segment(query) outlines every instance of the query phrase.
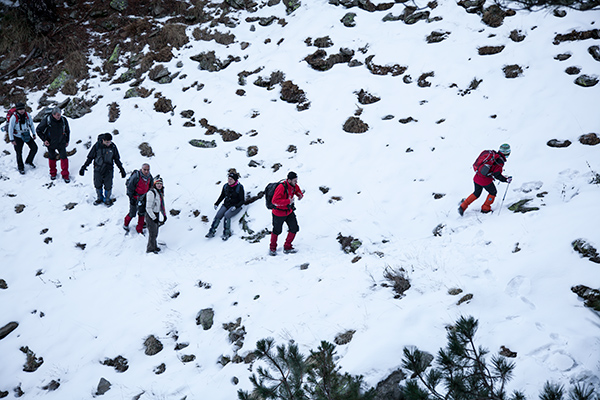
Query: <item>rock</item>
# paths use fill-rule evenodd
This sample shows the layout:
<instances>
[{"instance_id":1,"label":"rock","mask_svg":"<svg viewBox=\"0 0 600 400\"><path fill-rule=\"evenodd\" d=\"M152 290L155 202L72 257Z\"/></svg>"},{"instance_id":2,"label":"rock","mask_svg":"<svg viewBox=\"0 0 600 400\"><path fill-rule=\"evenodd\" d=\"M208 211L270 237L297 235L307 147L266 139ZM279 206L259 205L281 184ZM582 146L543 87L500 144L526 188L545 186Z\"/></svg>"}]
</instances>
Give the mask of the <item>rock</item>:
<instances>
[{"instance_id":1,"label":"rock","mask_svg":"<svg viewBox=\"0 0 600 400\"><path fill-rule=\"evenodd\" d=\"M281 83L281 89L280 96L281 100L285 101L289 103L299 103L297 107L298 111L304 110L308 108L310 104L306 98L305 92L292 82L288 80Z\"/></svg>"},{"instance_id":2,"label":"rock","mask_svg":"<svg viewBox=\"0 0 600 400\"><path fill-rule=\"evenodd\" d=\"M584 239L579 238L581 239L577 239L571 243L573 249L581 255L581 257L588 258L593 262L600 263L600 257L597 250L590 244Z\"/></svg>"},{"instance_id":3,"label":"rock","mask_svg":"<svg viewBox=\"0 0 600 400\"><path fill-rule=\"evenodd\" d=\"M572 286L571 290L579 296L585 300L584 305L593 309L596 311L600 311L600 290L590 288L584 285Z\"/></svg>"},{"instance_id":4,"label":"rock","mask_svg":"<svg viewBox=\"0 0 600 400\"><path fill-rule=\"evenodd\" d=\"M547 145L550 147L561 148L570 146L572 144L571 141L567 140L563 140L553 139L547 142Z\"/></svg>"},{"instance_id":5,"label":"rock","mask_svg":"<svg viewBox=\"0 0 600 400\"><path fill-rule=\"evenodd\" d=\"M234 57L230 55L228 57L224 62L216 58L215 51L211 51L206 53L201 53L197 55L189 57L193 60L199 62L199 69L204 70L211 72L219 71L226 68L233 62L237 62L241 61L241 57Z\"/></svg>"},{"instance_id":6,"label":"rock","mask_svg":"<svg viewBox=\"0 0 600 400\"><path fill-rule=\"evenodd\" d=\"M18 327L19 323L12 321L14 322L10 322L1 328L0 329L0 340L5 338L7 336Z\"/></svg>"},{"instance_id":7,"label":"rock","mask_svg":"<svg viewBox=\"0 0 600 400\"><path fill-rule=\"evenodd\" d=\"M154 335L149 335L144 342L145 350L145 354L149 356L152 356L157 354L163 349L163 345L162 344Z\"/></svg>"},{"instance_id":8,"label":"rock","mask_svg":"<svg viewBox=\"0 0 600 400\"><path fill-rule=\"evenodd\" d=\"M35 353L26 346L20 348L21 351L26 354L27 359L23 369L24 372L34 372L42 365L44 361L42 357L36 357Z\"/></svg>"},{"instance_id":9,"label":"rock","mask_svg":"<svg viewBox=\"0 0 600 400\"><path fill-rule=\"evenodd\" d=\"M109 381L102 377L99 382L96 393L97 396L103 395L110 390L111 386L111 384Z\"/></svg>"},{"instance_id":10,"label":"rock","mask_svg":"<svg viewBox=\"0 0 600 400\"><path fill-rule=\"evenodd\" d=\"M509 206L508 209L516 213L526 213L532 211L536 211L540 209L537 207L528 207L524 205L526 204L532 200L533 199L525 199L517 202Z\"/></svg>"},{"instance_id":11,"label":"rock","mask_svg":"<svg viewBox=\"0 0 600 400\"><path fill-rule=\"evenodd\" d=\"M575 84L576 84L583 87L591 87L595 86L598 82L598 78L594 76L589 76L584 74L575 79Z\"/></svg>"},{"instance_id":12,"label":"rock","mask_svg":"<svg viewBox=\"0 0 600 400\"><path fill-rule=\"evenodd\" d=\"M106 358L102 363L102 365L110 366L115 368L116 371L121 373L127 371L129 367L128 364L128 360L125 358L119 355L113 359Z\"/></svg>"},{"instance_id":13,"label":"rock","mask_svg":"<svg viewBox=\"0 0 600 400\"><path fill-rule=\"evenodd\" d=\"M138 146L141 155L147 157L151 157L155 155L151 147L147 142L143 142Z\"/></svg>"},{"instance_id":14,"label":"rock","mask_svg":"<svg viewBox=\"0 0 600 400\"><path fill-rule=\"evenodd\" d=\"M258 147L253 145L254 146L249 146L246 151L246 155L249 157L253 157L253 156L257 155L258 151Z\"/></svg>"},{"instance_id":15,"label":"rock","mask_svg":"<svg viewBox=\"0 0 600 400\"><path fill-rule=\"evenodd\" d=\"M519 30L514 30L510 32L509 38L514 42L520 42L524 40L525 39L525 35Z\"/></svg>"},{"instance_id":16,"label":"rock","mask_svg":"<svg viewBox=\"0 0 600 400\"><path fill-rule=\"evenodd\" d=\"M198 139L193 139L188 142L192 145L192 146L202 148L213 148L217 147L216 141L215 140L209 141Z\"/></svg>"},{"instance_id":17,"label":"rock","mask_svg":"<svg viewBox=\"0 0 600 400\"><path fill-rule=\"evenodd\" d=\"M15 206L15 212L18 214L23 212L26 206L23 204L19 204Z\"/></svg>"},{"instance_id":18,"label":"rock","mask_svg":"<svg viewBox=\"0 0 600 400\"><path fill-rule=\"evenodd\" d=\"M194 113L195 113L194 110L185 110L180 113L180 115L184 118L188 118L188 119L193 117Z\"/></svg>"},{"instance_id":19,"label":"rock","mask_svg":"<svg viewBox=\"0 0 600 400\"><path fill-rule=\"evenodd\" d=\"M492 55L500 53L505 47L506 46L502 45L500 46L487 46L479 47L478 50L479 55Z\"/></svg>"},{"instance_id":20,"label":"rock","mask_svg":"<svg viewBox=\"0 0 600 400\"><path fill-rule=\"evenodd\" d=\"M491 27L498 27L502 25L504 19L508 14L498 5L494 4L483 11L482 21L487 25Z\"/></svg>"},{"instance_id":21,"label":"rock","mask_svg":"<svg viewBox=\"0 0 600 400\"><path fill-rule=\"evenodd\" d=\"M42 389L45 390L49 391L53 391L57 390L60 386L60 380L52 380L46 385L42 386Z\"/></svg>"},{"instance_id":22,"label":"rock","mask_svg":"<svg viewBox=\"0 0 600 400\"><path fill-rule=\"evenodd\" d=\"M463 292L463 290L459 288L452 288L448 290L448 294L454 296L459 294Z\"/></svg>"},{"instance_id":23,"label":"rock","mask_svg":"<svg viewBox=\"0 0 600 400\"><path fill-rule=\"evenodd\" d=\"M435 31L430 33L426 38L427 43L431 44L434 43L438 43L446 39L450 33L451 32L437 32Z\"/></svg>"},{"instance_id":24,"label":"rock","mask_svg":"<svg viewBox=\"0 0 600 400\"><path fill-rule=\"evenodd\" d=\"M167 77L171 74L170 73L167 68L165 68L162 64L158 64L152 68L149 72L148 74L148 78L153 81L158 82L163 78Z\"/></svg>"},{"instance_id":25,"label":"rock","mask_svg":"<svg viewBox=\"0 0 600 400\"><path fill-rule=\"evenodd\" d=\"M593 133L589 133L581 136L579 138L580 143L591 146L596 145L600 143L600 139L597 134Z\"/></svg>"},{"instance_id":26,"label":"rock","mask_svg":"<svg viewBox=\"0 0 600 400\"><path fill-rule=\"evenodd\" d=\"M82 97L78 98L73 98L64 109L64 116L74 119L81 118L86 114L91 112L91 108L98 102L98 99L94 100L87 100Z\"/></svg>"},{"instance_id":27,"label":"rock","mask_svg":"<svg viewBox=\"0 0 600 400\"><path fill-rule=\"evenodd\" d=\"M110 4L110 7L120 12L122 12L126 10L128 6L128 1L126 0L111 0Z\"/></svg>"},{"instance_id":28,"label":"rock","mask_svg":"<svg viewBox=\"0 0 600 400\"><path fill-rule=\"evenodd\" d=\"M553 12L553 14L555 17L562 18L566 16L567 14L568 13L564 10L560 9L555 9Z\"/></svg>"},{"instance_id":29,"label":"rock","mask_svg":"<svg viewBox=\"0 0 600 400\"><path fill-rule=\"evenodd\" d=\"M432 232L435 237L441 237L443 232L443 228L445 227L445 224L441 223L434 228Z\"/></svg>"},{"instance_id":30,"label":"rock","mask_svg":"<svg viewBox=\"0 0 600 400\"><path fill-rule=\"evenodd\" d=\"M594 59L595 60L600 62L600 46L596 45L589 47L588 50L589 53Z\"/></svg>"},{"instance_id":31,"label":"rock","mask_svg":"<svg viewBox=\"0 0 600 400\"><path fill-rule=\"evenodd\" d=\"M62 70L60 73L53 81L48 87L48 91L51 92L56 91L61 88L66 81L71 78L67 71Z\"/></svg>"},{"instance_id":32,"label":"rock","mask_svg":"<svg viewBox=\"0 0 600 400\"><path fill-rule=\"evenodd\" d=\"M456 304L456 305L460 305L471 300L473 297L473 295L471 294L465 294Z\"/></svg>"},{"instance_id":33,"label":"rock","mask_svg":"<svg viewBox=\"0 0 600 400\"><path fill-rule=\"evenodd\" d=\"M428 20L430 15L430 11L419 11L421 12L416 12L409 15L404 18L404 22L408 25L412 25L421 20Z\"/></svg>"},{"instance_id":34,"label":"rock","mask_svg":"<svg viewBox=\"0 0 600 400\"><path fill-rule=\"evenodd\" d=\"M166 367L165 363L161 363L160 365L154 368L153 372L157 375L164 373L166 371Z\"/></svg>"},{"instance_id":35,"label":"rock","mask_svg":"<svg viewBox=\"0 0 600 400\"><path fill-rule=\"evenodd\" d=\"M505 75L505 77L510 79L512 78L516 78L522 75L523 71L523 70L520 66L515 64L516 65L507 65L503 67L503 71Z\"/></svg>"},{"instance_id":36,"label":"rock","mask_svg":"<svg viewBox=\"0 0 600 400\"><path fill-rule=\"evenodd\" d=\"M357 24L356 23L354 19L356 17L356 13L348 12L350 13L346 13L340 21L342 22L344 26L349 27L353 27Z\"/></svg>"},{"instance_id":37,"label":"rock","mask_svg":"<svg viewBox=\"0 0 600 400\"><path fill-rule=\"evenodd\" d=\"M191 355L182 355L180 359L183 363L191 362L195 360L196 358L197 357L193 354L189 354Z\"/></svg>"},{"instance_id":38,"label":"rock","mask_svg":"<svg viewBox=\"0 0 600 400\"><path fill-rule=\"evenodd\" d=\"M572 55L568 53L564 53L562 54L558 54L553 58L559 61L564 61L570 58Z\"/></svg>"},{"instance_id":39,"label":"rock","mask_svg":"<svg viewBox=\"0 0 600 400\"><path fill-rule=\"evenodd\" d=\"M214 321L214 311L212 308L202 309L198 314L196 318L196 324L202 326L204 331L205 330L209 330L213 325Z\"/></svg>"},{"instance_id":40,"label":"rock","mask_svg":"<svg viewBox=\"0 0 600 400\"><path fill-rule=\"evenodd\" d=\"M340 233L338 233L337 239L341 246L343 251L348 254L351 253L355 253L358 248L362 245L362 242L358 239L356 239L351 236L344 236Z\"/></svg>"},{"instance_id":41,"label":"rock","mask_svg":"<svg viewBox=\"0 0 600 400\"><path fill-rule=\"evenodd\" d=\"M174 110L174 108L171 100L166 98L167 97L159 96L157 100L154 104L154 110L161 113L168 113Z\"/></svg>"},{"instance_id":42,"label":"rock","mask_svg":"<svg viewBox=\"0 0 600 400\"><path fill-rule=\"evenodd\" d=\"M8 289L8 287L7 283L4 279L0 279L0 289Z\"/></svg>"},{"instance_id":43,"label":"rock","mask_svg":"<svg viewBox=\"0 0 600 400\"><path fill-rule=\"evenodd\" d=\"M338 345L344 345L350 343L356 330L348 330L344 332L337 335L334 339L334 343Z\"/></svg>"},{"instance_id":44,"label":"rock","mask_svg":"<svg viewBox=\"0 0 600 400\"><path fill-rule=\"evenodd\" d=\"M346 132L351 133L362 133L366 132L369 128L368 124L367 124L360 119L360 118L352 116L347 119L343 126L343 130Z\"/></svg>"},{"instance_id":45,"label":"rock","mask_svg":"<svg viewBox=\"0 0 600 400\"><path fill-rule=\"evenodd\" d=\"M517 356L517 352L514 352L502 345L499 354L505 357L510 358L516 358Z\"/></svg>"},{"instance_id":46,"label":"rock","mask_svg":"<svg viewBox=\"0 0 600 400\"><path fill-rule=\"evenodd\" d=\"M381 98L371 94L367 92L363 89L362 89L358 92L353 92L357 95L359 103L365 105L372 104L377 102L381 100Z\"/></svg>"},{"instance_id":47,"label":"rock","mask_svg":"<svg viewBox=\"0 0 600 400\"><path fill-rule=\"evenodd\" d=\"M576 75L580 73L581 72L581 68L576 66L572 66L565 69L565 72L570 75Z\"/></svg>"},{"instance_id":48,"label":"rock","mask_svg":"<svg viewBox=\"0 0 600 400\"><path fill-rule=\"evenodd\" d=\"M329 36L324 36L326 37L321 37L314 40L314 46L318 47L319 48L325 48L332 47L333 45L333 43Z\"/></svg>"},{"instance_id":49,"label":"rock","mask_svg":"<svg viewBox=\"0 0 600 400\"><path fill-rule=\"evenodd\" d=\"M375 390L375 395L373 400L402 400L405 398L401 387L400 386L400 382L404 380L406 377L402 371L403 370L399 369L392 372L388 377L381 381L377 383Z\"/></svg>"}]
</instances>

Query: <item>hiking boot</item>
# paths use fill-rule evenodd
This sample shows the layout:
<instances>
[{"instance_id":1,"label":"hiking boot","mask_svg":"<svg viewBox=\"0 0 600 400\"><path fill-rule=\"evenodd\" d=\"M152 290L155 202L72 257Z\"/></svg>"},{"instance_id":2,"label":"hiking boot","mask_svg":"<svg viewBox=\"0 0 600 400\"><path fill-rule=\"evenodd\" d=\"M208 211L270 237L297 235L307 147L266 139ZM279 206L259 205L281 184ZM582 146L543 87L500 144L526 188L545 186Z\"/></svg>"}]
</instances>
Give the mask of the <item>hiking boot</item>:
<instances>
[{"instance_id":1,"label":"hiking boot","mask_svg":"<svg viewBox=\"0 0 600 400\"><path fill-rule=\"evenodd\" d=\"M107 207L109 207L113 205L114 201L113 199L106 199L104 202Z\"/></svg>"},{"instance_id":2,"label":"hiking boot","mask_svg":"<svg viewBox=\"0 0 600 400\"><path fill-rule=\"evenodd\" d=\"M223 241L224 241L228 240L231 236L231 232L229 231L225 231L222 236L223 237L221 237Z\"/></svg>"},{"instance_id":3,"label":"hiking boot","mask_svg":"<svg viewBox=\"0 0 600 400\"><path fill-rule=\"evenodd\" d=\"M63 178L65 183L70 183L70 178L68 177L64 178Z\"/></svg>"},{"instance_id":4,"label":"hiking boot","mask_svg":"<svg viewBox=\"0 0 600 400\"><path fill-rule=\"evenodd\" d=\"M19 169L19 173L22 175L26 174L24 173L26 172L22 169Z\"/></svg>"},{"instance_id":5,"label":"hiking boot","mask_svg":"<svg viewBox=\"0 0 600 400\"><path fill-rule=\"evenodd\" d=\"M24 164L28 165L33 169L37 168L36 167L32 162L27 162Z\"/></svg>"},{"instance_id":6,"label":"hiking boot","mask_svg":"<svg viewBox=\"0 0 600 400\"><path fill-rule=\"evenodd\" d=\"M464 211L466 211L461 207L463 206L459 206L458 209L458 214L459 212L460 216L463 216L464 215Z\"/></svg>"},{"instance_id":7,"label":"hiking boot","mask_svg":"<svg viewBox=\"0 0 600 400\"><path fill-rule=\"evenodd\" d=\"M215 232L211 231L210 231L204 236L207 238L213 238L215 236Z\"/></svg>"},{"instance_id":8,"label":"hiking boot","mask_svg":"<svg viewBox=\"0 0 600 400\"><path fill-rule=\"evenodd\" d=\"M93 204L96 205L102 204L104 201L101 199L96 199Z\"/></svg>"},{"instance_id":9,"label":"hiking boot","mask_svg":"<svg viewBox=\"0 0 600 400\"><path fill-rule=\"evenodd\" d=\"M286 254L292 254L297 253L297 249L296 249L292 247L287 249L284 248L283 253Z\"/></svg>"},{"instance_id":10,"label":"hiking boot","mask_svg":"<svg viewBox=\"0 0 600 400\"><path fill-rule=\"evenodd\" d=\"M52 180L56 180L57 176L56 178L56 175L51 175L50 178Z\"/></svg>"},{"instance_id":11,"label":"hiking boot","mask_svg":"<svg viewBox=\"0 0 600 400\"><path fill-rule=\"evenodd\" d=\"M127 232L131 231L130 230L129 226L128 226L124 224L122 225L124 226L122 226L125 231Z\"/></svg>"},{"instance_id":12,"label":"hiking boot","mask_svg":"<svg viewBox=\"0 0 600 400\"><path fill-rule=\"evenodd\" d=\"M271 256L276 256L277 254L276 250L269 250L269 253L267 253Z\"/></svg>"}]
</instances>

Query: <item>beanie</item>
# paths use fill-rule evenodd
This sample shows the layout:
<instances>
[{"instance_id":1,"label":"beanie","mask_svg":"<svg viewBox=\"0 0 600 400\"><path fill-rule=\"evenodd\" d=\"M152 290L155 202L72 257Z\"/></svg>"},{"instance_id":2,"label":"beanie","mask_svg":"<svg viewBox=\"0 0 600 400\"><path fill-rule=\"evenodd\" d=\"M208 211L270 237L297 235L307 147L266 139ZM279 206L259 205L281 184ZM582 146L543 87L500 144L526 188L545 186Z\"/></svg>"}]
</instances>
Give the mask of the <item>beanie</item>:
<instances>
[{"instance_id":1,"label":"beanie","mask_svg":"<svg viewBox=\"0 0 600 400\"><path fill-rule=\"evenodd\" d=\"M155 184L159 183L163 184L163 181L161 177L160 176L156 176L153 181L153 185L157 185Z\"/></svg>"},{"instance_id":2,"label":"beanie","mask_svg":"<svg viewBox=\"0 0 600 400\"><path fill-rule=\"evenodd\" d=\"M499 151L501 153L506 157L507 157L510 155L511 151L510 145L505 143L500 146Z\"/></svg>"},{"instance_id":3,"label":"beanie","mask_svg":"<svg viewBox=\"0 0 600 400\"><path fill-rule=\"evenodd\" d=\"M235 172L230 172L228 175L228 177L230 177L235 181L237 181L239 178L239 174Z\"/></svg>"},{"instance_id":4,"label":"beanie","mask_svg":"<svg viewBox=\"0 0 600 400\"><path fill-rule=\"evenodd\" d=\"M103 136L103 140L108 140L106 141L111 140L112 142L112 135L109 133L104 133Z\"/></svg>"},{"instance_id":5,"label":"beanie","mask_svg":"<svg viewBox=\"0 0 600 400\"><path fill-rule=\"evenodd\" d=\"M297 178L297 174L295 173L296 172L290 171L287 176L287 179L290 180Z\"/></svg>"},{"instance_id":6,"label":"beanie","mask_svg":"<svg viewBox=\"0 0 600 400\"><path fill-rule=\"evenodd\" d=\"M17 103L16 102L15 109L18 110L24 110L25 108L25 104L21 102Z\"/></svg>"}]
</instances>

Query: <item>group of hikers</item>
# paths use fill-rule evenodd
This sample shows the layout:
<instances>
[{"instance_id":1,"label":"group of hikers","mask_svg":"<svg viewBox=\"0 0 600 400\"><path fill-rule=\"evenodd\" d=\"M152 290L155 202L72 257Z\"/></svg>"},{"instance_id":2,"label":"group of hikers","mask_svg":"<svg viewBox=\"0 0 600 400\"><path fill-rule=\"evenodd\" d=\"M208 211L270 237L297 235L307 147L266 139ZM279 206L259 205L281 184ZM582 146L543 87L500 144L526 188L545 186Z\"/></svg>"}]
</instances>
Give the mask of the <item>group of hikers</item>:
<instances>
[{"instance_id":1,"label":"group of hikers","mask_svg":"<svg viewBox=\"0 0 600 400\"><path fill-rule=\"evenodd\" d=\"M49 114L43 117L36 129L24 103L18 103L7 114L8 137L16 152L17 168L21 174L25 174L25 165L36 169L33 161L38 149L35 142L36 134L48 149L50 179L55 180L57 176L57 155L61 162L61 176L66 183L70 183L69 164L66 150L70 137L69 123L58 106L53 108ZM161 251L157 241L159 227L167 221L164 194L164 183L160 175L153 177L150 172L150 165L145 162L139 170L134 170L126 181L126 192L129 199L129 212L124 218L123 229L129 233L131 221L137 216L136 233L143 234L146 227L148 235L147 253L157 253ZM278 237L283 231L283 223L287 225L288 231L283 247L284 254L297 253L292 243L299 229L294 202L296 198L302 199L304 195L298 184L298 175L291 170L285 179L267 186L266 195L267 207L272 211L272 228L269 245L269 255L276 256ZM114 165L118 167L122 178L127 177L119 153L110 133L102 133L91 148L84 163L78 172L83 177L88 166L94 163L93 181L97 197L93 204L111 206L115 200L112 196ZM480 212L488 213L498 193L493 180L510 183L513 177L503 175L503 166L511 152L509 144L502 144L498 150L484 150L473 165L475 171L474 182L475 190L459 205L458 212L462 216L470 204L480 197L484 188L488 193ZM215 237L219 224L223 219L223 241L231 237L231 219L240 212L245 202L244 186L239 182L240 174L234 169L230 169L219 196L214 204L216 214L205 238ZM24 163L22 154L25 143L29 148L29 153Z\"/></svg>"}]
</instances>

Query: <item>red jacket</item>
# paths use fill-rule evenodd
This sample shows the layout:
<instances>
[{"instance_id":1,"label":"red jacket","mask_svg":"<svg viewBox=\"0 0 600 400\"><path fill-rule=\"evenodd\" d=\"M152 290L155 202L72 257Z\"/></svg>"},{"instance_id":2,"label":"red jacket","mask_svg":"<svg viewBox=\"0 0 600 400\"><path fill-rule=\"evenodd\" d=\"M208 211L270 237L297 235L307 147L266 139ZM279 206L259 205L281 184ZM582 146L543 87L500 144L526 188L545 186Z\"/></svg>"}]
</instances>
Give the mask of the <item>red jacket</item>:
<instances>
[{"instance_id":1,"label":"red jacket","mask_svg":"<svg viewBox=\"0 0 600 400\"><path fill-rule=\"evenodd\" d=\"M474 182L480 185L485 187L493 182L494 178L502 182L506 182L507 178L504 176L502 174L504 162L506 161L506 157L502 153L497 153L494 164L491 166L489 175L485 176L478 172L476 172L474 178Z\"/></svg>"},{"instance_id":2,"label":"red jacket","mask_svg":"<svg viewBox=\"0 0 600 400\"><path fill-rule=\"evenodd\" d=\"M300 200L303 196L303 193L298 185L292 186L287 179L284 182L276 187L273 197L272 202L276 207L272 211L273 215L278 216L286 216L290 215L294 211L289 207L292 202L293 196L296 195Z\"/></svg>"}]
</instances>

